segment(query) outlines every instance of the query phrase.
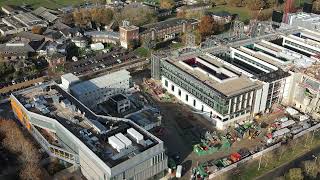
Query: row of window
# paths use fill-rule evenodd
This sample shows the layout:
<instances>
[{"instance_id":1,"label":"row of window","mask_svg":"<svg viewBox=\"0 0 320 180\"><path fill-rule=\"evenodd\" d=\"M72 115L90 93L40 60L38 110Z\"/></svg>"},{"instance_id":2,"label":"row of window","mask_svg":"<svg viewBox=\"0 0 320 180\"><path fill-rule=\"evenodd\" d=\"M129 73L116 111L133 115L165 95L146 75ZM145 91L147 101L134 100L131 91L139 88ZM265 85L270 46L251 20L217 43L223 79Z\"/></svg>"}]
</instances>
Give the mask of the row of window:
<instances>
[{"instance_id":1,"label":"row of window","mask_svg":"<svg viewBox=\"0 0 320 180\"><path fill-rule=\"evenodd\" d=\"M189 97L187 93L185 96L185 100L188 102L189 101ZM175 86L173 85L171 85L171 89L174 93L175 91ZM178 89L178 94L181 98L181 91L182 90ZM168 87L168 82L169 81L165 80L165 86ZM196 101L194 98L193 103L194 108L196 105ZM203 107L202 110L203 112Z\"/></svg>"},{"instance_id":2,"label":"row of window","mask_svg":"<svg viewBox=\"0 0 320 180\"><path fill-rule=\"evenodd\" d=\"M190 90L196 89L201 93L202 93L213 99L215 101L222 103L224 102L224 99L220 98L217 94L210 89L204 85L197 82L197 80L193 80L191 79L195 79L188 74L183 72L177 68L167 63L162 63L161 69L161 73L165 73L167 75L173 76L172 78L174 82L175 82L180 85L181 81L180 83L176 78L182 79L181 80L188 83L188 85L193 85L193 86ZM182 87L188 91L189 89L184 88L186 87ZM189 92L193 94L194 94L193 92ZM181 85L183 85L182 83ZM194 92L196 93L198 92Z\"/></svg>"},{"instance_id":3,"label":"row of window","mask_svg":"<svg viewBox=\"0 0 320 180\"><path fill-rule=\"evenodd\" d=\"M152 161L151 164L152 162L151 166L152 166L161 162L164 160L164 153L161 153L157 155L152 158Z\"/></svg>"},{"instance_id":4,"label":"row of window","mask_svg":"<svg viewBox=\"0 0 320 180\"><path fill-rule=\"evenodd\" d=\"M178 69L173 70L171 69L175 67L170 67L162 66L161 71L161 73L165 76L170 79L184 89L195 96L199 99L200 99L204 102L210 106L214 107L214 104L221 105L225 105L229 104L227 99L218 97L216 93L212 93L212 90L206 87L202 84L197 83L197 81L192 81L192 77L189 77L189 75L184 73L180 74Z\"/></svg>"},{"instance_id":5,"label":"row of window","mask_svg":"<svg viewBox=\"0 0 320 180\"><path fill-rule=\"evenodd\" d=\"M320 53L320 52L317 51L306 47L301 45L288 40L285 40L285 43L299 48L309 52L311 52L315 54L316 54Z\"/></svg>"},{"instance_id":6,"label":"row of window","mask_svg":"<svg viewBox=\"0 0 320 180\"><path fill-rule=\"evenodd\" d=\"M248 112L246 110L242 110L240 111L235 113L231 115L230 114L230 119L233 119L238 117ZM225 121L228 119L224 120Z\"/></svg>"},{"instance_id":7,"label":"row of window","mask_svg":"<svg viewBox=\"0 0 320 180\"><path fill-rule=\"evenodd\" d=\"M183 81L179 81L178 78L179 80L178 76L174 77L172 76L170 72L168 74L164 69L164 75L168 78L170 79L181 87L185 90L192 94L199 99L214 109L218 112L222 114L227 114L229 106L228 101L224 100L223 103L226 105L223 105L219 100L219 102L211 100L213 99L200 92L195 89L196 88L191 87L192 83L187 83ZM172 91L172 86L171 89Z\"/></svg>"},{"instance_id":8,"label":"row of window","mask_svg":"<svg viewBox=\"0 0 320 180\"><path fill-rule=\"evenodd\" d=\"M274 70L268 67L253 60L242 55L238 53L235 53L235 57L236 56L240 58L253 64L264 69L269 71L273 71Z\"/></svg>"},{"instance_id":9,"label":"row of window","mask_svg":"<svg viewBox=\"0 0 320 180\"><path fill-rule=\"evenodd\" d=\"M231 102L231 106L230 113L233 113L237 111L245 109L251 106L253 93L251 92L253 91L249 92L248 92L244 94L238 96L234 98Z\"/></svg>"}]
</instances>

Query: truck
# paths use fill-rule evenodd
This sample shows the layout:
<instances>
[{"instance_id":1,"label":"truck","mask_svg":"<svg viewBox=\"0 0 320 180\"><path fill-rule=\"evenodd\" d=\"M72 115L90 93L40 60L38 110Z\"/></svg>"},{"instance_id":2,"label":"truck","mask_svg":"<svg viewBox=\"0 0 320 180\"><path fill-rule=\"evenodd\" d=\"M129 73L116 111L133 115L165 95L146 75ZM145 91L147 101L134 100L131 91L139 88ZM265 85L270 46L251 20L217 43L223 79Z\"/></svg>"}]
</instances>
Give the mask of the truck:
<instances>
[{"instance_id":1,"label":"truck","mask_svg":"<svg viewBox=\"0 0 320 180\"><path fill-rule=\"evenodd\" d=\"M178 165L177 167L176 174L176 178L181 178L182 176L182 165Z\"/></svg>"}]
</instances>

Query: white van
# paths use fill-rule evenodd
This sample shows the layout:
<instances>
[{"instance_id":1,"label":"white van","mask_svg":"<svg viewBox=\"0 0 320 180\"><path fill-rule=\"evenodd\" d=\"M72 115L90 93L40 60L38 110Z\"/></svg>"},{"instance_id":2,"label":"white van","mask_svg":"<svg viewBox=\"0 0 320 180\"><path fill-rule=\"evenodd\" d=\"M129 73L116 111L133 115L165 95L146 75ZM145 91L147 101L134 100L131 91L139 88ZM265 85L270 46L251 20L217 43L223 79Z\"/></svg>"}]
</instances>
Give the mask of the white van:
<instances>
[{"instance_id":1,"label":"white van","mask_svg":"<svg viewBox=\"0 0 320 180\"><path fill-rule=\"evenodd\" d=\"M178 165L176 171L176 178L181 178L182 176L182 165Z\"/></svg>"}]
</instances>

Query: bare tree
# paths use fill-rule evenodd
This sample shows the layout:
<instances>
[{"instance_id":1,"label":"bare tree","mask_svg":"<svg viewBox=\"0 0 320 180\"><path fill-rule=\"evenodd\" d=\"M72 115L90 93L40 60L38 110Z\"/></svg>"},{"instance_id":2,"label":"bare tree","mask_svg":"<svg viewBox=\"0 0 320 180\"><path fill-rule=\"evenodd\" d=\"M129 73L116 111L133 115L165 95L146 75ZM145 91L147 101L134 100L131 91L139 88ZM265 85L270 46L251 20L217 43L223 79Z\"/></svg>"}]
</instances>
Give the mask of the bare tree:
<instances>
[{"instance_id":1,"label":"bare tree","mask_svg":"<svg viewBox=\"0 0 320 180\"><path fill-rule=\"evenodd\" d=\"M41 172L39 164L40 156L37 150L37 149L32 143L29 138L26 138L21 130L16 123L12 120L6 120L0 119L0 133L5 135L5 137L2 142L5 148L12 152L19 154L19 159L23 165L21 170L20 171L20 178L22 179L31 180L36 180L41 179Z\"/></svg>"},{"instance_id":2,"label":"bare tree","mask_svg":"<svg viewBox=\"0 0 320 180\"><path fill-rule=\"evenodd\" d=\"M24 180L39 180L43 179L41 178L42 176L40 168L38 164L34 164L30 163L31 164L24 164L21 171L20 170L20 174L19 174L21 179Z\"/></svg>"},{"instance_id":3,"label":"bare tree","mask_svg":"<svg viewBox=\"0 0 320 180\"><path fill-rule=\"evenodd\" d=\"M320 11L320 0L315 0L317 1L313 1L313 7L312 11L315 13L319 13Z\"/></svg>"},{"instance_id":4,"label":"bare tree","mask_svg":"<svg viewBox=\"0 0 320 180\"><path fill-rule=\"evenodd\" d=\"M153 23L157 21L157 19L155 11L147 7L143 6L144 7L126 6L120 11L121 12L116 14L116 18L118 22L122 22L123 20L127 20L131 22L133 24L137 26L139 26L144 25L149 23Z\"/></svg>"},{"instance_id":5,"label":"bare tree","mask_svg":"<svg viewBox=\"0 0 320 180\"><path fill-rule=\"evenodd\" d=\"M278 160L280 161L283 155L286 151L286 148L284 147L279 147L278 150L279 155L279 159Z\"/></svg>"},{"instance_id":6,"label":"bare tree","mask_svg":"<svg viewBox=\"0 0 320 180\"><path fill-rule=\"evenodd\" d=\"M303 180L304 178L304 176L303 176L301 168L293 168L291 169L290 169L288 173L287 173L285 177L287 178L285 179L292 180Z\"/></svg>"},{"instance_id":7,"label":"bare tree","mask_svg":"<svg viewBox=\"0 0 320 180\"><path fill-rule=\"evenodd\" d=\"M227 4L231 6L239 7L243 6L244 2L243 0L227 0Z\"/></svg>"},{"instance_id":8,"label":"bare tree","mask_svg":"<svg viewBox=\"0 0 320 180\"><path fill-rule=\"evenodd\" d=\"M316 162L312 160L308 161L303 161L302 164L302 168L306 175L312 179L316 179L317 177L317 173L318 175L319 168Z\"/></svg>"},{"instance_id":9,"label":"bare tree","mask_svg":"<svg viewBox=\"0 0 320 180\"><path fill-rule=\"evenodd\" d=\"M265 2L261 0L246 0L246 2L245 2L247 7L251 10L259 10L265 6Z\"/></svg>"}]
</instances>

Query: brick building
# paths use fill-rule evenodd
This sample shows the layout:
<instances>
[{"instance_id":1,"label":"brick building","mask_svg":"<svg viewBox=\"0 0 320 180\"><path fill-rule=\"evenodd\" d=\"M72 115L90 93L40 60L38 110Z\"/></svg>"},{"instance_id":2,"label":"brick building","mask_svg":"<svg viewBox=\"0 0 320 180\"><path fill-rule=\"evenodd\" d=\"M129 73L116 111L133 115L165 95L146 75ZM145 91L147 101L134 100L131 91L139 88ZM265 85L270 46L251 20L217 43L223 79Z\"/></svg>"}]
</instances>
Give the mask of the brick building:
<instances>
[{"instance_id":1,"label":"brick building","mask_svg":"<svg viewBox=\"0 0 320 180\"><path fill-rule=\"evenodd\" d=\"M187 31L195 29L198 24L198 20L193 19L174 18L168 20L150 24L145 25L141 27L140 32L140 40L143 41L147 39L149 39L155 41L161 41L171 39L182 34L183 33L187 32Z\"/></svg>"},{"instance_id":2,"label":"brick building","mask_svg":"<svg viewBox=\"0 0 320 180\"><path fill-rule=\"evenodd\" d=\"M134 43L134 41L138 41L139 39L139 27L132 25L129 24L129 22L123 22L123 24L120 28L119 26L120 36L120 45L125 48L128 48L130 45L130 43Z\"/></svg>"}]
</instances>

